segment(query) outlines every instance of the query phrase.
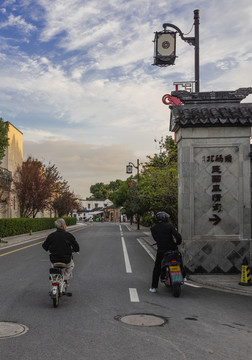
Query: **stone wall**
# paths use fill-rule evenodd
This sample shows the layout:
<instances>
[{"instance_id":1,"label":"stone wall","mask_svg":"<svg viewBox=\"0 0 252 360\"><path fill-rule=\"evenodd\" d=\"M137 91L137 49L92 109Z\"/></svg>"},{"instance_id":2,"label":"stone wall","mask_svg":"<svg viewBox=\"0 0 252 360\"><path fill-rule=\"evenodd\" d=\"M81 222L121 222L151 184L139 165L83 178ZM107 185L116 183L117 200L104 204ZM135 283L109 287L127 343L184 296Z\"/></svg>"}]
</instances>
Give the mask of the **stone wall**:
<instances>
[{"instance_id":1,"label":"stone wall","mask_svg":"<svg viewBox=\"0 0 252 360\"><path fill-rule=\"evenodd\" d=\"M176 134L178 142L179 185L179 229L184 240L184 245L183 249L186 268L190 272L200 272L204 273L219 272L233 272L240 271L243 259L250 256L251 206L250 159L249 155L250 147L250 127L221 127L215 128L180 128Z\"/></svg>"},{"instance_id":2,"label":"stone wall","mask_svg":"<svg viewBox=\"0 0 252 360\"><path fill-rule=\"evenodd\" d=\"M8 131L9 145L6 150L5 155L2 161L1 166L11 172L13 177L16 171L18 166L22 166L23 158L23 136L22 132L18 130L15 126L8 122L9 127ZM0 207L0 217L5 218L15 218L20 216L18 200L15 194L14 185L12 184L10 193L8 201L5 207L6 208Z\"/></svg>"}]
</instances>

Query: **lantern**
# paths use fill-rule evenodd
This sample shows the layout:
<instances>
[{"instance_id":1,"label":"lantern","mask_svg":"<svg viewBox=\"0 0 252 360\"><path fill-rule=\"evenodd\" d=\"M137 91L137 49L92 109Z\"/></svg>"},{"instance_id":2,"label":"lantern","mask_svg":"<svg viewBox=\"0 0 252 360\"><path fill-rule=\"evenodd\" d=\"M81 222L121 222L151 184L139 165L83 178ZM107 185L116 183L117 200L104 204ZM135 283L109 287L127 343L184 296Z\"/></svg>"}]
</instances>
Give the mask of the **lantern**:
<instances>
[{"instance_id":1,"label":"lantern","mask_svg":"<svg viewBox=\"0 0 252 360\"><path fill-rule=\"evenodd\" d=\"M154 63L153 65L161 66L165 66L174 65L175 60L176 56L176 32L168 31L164 31L162 32L156 32L155 34L154 45Z\"/></svg>"},{"instance_id":2,"label":"lantern","mask_svg":"<svg viewBox=\"0 0 252 360\"><path fill-rule=\"evenodd\" d=\"M130 164L126 166L126 173L128 174L132 174L132 168L133 170L132 164L131 166Z\"/></svg>"}]
</instances>

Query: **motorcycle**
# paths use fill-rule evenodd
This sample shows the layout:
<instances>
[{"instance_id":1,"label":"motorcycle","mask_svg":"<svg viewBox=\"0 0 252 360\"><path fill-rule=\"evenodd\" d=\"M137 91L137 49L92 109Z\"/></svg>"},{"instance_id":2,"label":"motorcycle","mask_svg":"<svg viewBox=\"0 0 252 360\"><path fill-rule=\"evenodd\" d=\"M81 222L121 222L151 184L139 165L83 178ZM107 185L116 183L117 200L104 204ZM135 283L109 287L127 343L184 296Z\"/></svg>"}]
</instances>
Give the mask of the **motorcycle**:
<instances>
[{"instance_id":1,"label":"motorcycle","mask_svg":"<svg viewBox=\"0 0 252 360\"><path fill-rule=\"evenodd\" d=\"M178 250L176 251L167 251L165 254L161 264L161 273L160 278L161 282L165 284L166 287L171 288L173 293L174 297L179 297L181 293L181 285L185 284L184 283L184 280L182 272L182 258L181 254Z\"/></svg>"},{"instance_id":2,"label":"motorcycle","mask_svg":"<svg viewBox=\"0 0 252 360\"><path fill-rule=\"evenodd\" d=\"M59 306L59 299L64 295L68 295L67 290L68 283L67 282L64 277L64 270L67 265L64 263L54 263L52 268L49 269L49 279L51 283L51 289L49 293L50 296L53 302L53 305L55 308Z\"/></svg>"}]
</instances>

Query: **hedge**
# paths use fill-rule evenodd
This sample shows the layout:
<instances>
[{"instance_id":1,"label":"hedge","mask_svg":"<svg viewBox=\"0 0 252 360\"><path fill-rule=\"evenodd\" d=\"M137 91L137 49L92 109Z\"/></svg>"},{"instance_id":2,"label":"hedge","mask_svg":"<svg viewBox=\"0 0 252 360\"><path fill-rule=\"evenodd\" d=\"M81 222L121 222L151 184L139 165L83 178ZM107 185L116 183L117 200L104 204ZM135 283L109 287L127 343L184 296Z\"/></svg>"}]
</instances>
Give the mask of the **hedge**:
<instances>
[{"instance_id":1,"label":"hedge","mask_svg":"<svg viewBox=\"0 0 252 360\"><path fill-rule=\"evenodd\" d=\"M49 229L56 228L54 223L57 218L8 218L6 219L0 219L0 238L5 237L23 234L33 232ZM77 219L73 217L64 217L67 226L72 225L76 225Z\"/></svg>"}]
</instances>

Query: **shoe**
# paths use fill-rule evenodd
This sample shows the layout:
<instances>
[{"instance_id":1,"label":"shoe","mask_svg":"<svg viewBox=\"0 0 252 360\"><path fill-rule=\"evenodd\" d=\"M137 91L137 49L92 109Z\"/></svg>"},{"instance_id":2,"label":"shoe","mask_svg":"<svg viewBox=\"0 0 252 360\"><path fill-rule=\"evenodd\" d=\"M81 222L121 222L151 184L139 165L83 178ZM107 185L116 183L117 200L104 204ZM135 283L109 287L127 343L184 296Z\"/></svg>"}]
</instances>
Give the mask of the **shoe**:
<instances>
[{"instance_id":1,"label":"shoe","mask_svg":"<svg viewBox=\"0 0 252 360\"><path fill-rule=\"evenodd\" d=\"M71 297L72 295L72 293L70 292L66 292L66 296Z\"/></svg>"},{"instance_id":2,"label":"shoe","mask_svg":"<svg viewBox=\"0 0 252 360\"><path fill-rule=\"evenodd\" d=\"M149 291L153 293L156 293L157 291L157 289L155 288L150 288Z\"/></svg>"}]
</instances>

